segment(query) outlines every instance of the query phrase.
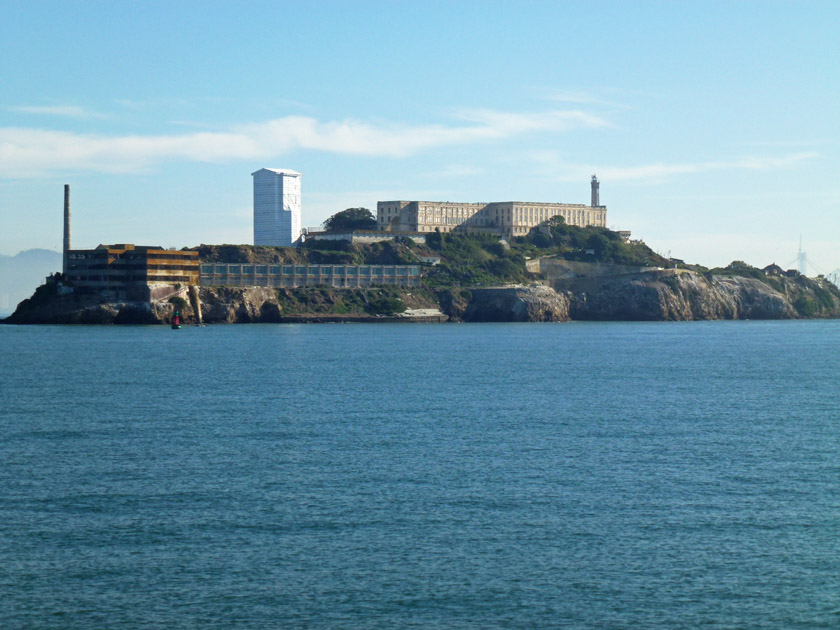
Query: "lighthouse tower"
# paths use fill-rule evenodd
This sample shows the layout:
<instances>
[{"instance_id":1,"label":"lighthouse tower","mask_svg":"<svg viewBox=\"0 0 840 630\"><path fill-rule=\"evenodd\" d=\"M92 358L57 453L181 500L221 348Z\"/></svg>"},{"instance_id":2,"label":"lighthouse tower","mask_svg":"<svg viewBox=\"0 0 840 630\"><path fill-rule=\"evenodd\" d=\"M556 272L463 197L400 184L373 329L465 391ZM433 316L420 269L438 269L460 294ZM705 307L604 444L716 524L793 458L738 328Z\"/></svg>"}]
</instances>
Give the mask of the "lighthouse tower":
<instances>
[{"instance_id":1,"label":"lighthouse tower","mask_svg":"<svg viewBox=\"0 0 840 630\"><path fill-rule=\"evenodd\" d=\"M600 206L599 199L599 181L594 173L591 180L591 206L596 207Z\"/></svg>"}]
</instances>

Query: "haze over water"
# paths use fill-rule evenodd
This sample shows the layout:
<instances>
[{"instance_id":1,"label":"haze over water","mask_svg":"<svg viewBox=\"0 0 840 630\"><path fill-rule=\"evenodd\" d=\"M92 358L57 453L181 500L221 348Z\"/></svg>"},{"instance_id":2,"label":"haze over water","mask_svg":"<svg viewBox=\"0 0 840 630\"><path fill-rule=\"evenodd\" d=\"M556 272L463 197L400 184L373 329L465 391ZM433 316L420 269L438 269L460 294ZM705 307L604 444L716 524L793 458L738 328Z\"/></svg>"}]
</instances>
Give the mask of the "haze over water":
<instances>
[{"instance_id":1,"label":"haze over water","mask_svg":"<svg viewBox=\"0 0 840 630\"><path fill-rule=\"evenodd\" d=\"M827 628L840 626L840 516L839 321L408 325L261 325L171 329L164 327L0 327L0 626L13 628L170 627L396 628Z\"/></svg>"}]
</instances>

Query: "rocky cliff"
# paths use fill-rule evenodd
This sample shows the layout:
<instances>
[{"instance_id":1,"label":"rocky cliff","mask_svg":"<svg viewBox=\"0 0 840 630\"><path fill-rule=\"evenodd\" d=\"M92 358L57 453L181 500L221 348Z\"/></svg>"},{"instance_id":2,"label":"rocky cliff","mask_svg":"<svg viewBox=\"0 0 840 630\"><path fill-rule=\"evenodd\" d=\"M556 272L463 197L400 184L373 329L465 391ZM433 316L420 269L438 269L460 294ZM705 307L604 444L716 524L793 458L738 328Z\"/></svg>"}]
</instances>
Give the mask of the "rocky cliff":
<instances>
[{"instance_id":1,"label":"rocky cliff","mask_svg":"<svg viewBox=\"0 0 840 630\"><path fill-rule=\"evenodd\" d=\"M433 295L421 289L376 288L352 290L340 290L324 288L298 289L277 289L262 287L233 288L227 287L198 287L197 299L153 302L109 302L93 295L58 295L53 287L42 285L32 297L20 303L14 313L4 322L12 324L158 324L170 322L176 308L181 312L184 323L198 323L196 307L200 309L202 323L272 323L288 321L380 321L407 308L425 311L437 311L438 304ZM441 316L428 315L411 317L398 317L398 321L438 321Z\"/></svg>"},{"instance_id":2,"label":"rocky cliff","mask_svg":"<svg viewBox=\"0 0 840 630\"><path fill-rule=\"evenodd\" d=\"M199 287L197 303L192 296L189 302L106 302L93 296L58 295L45 284L31 298L22 302L6 323L152 324L169 322L174 309L179 307L186 322L195 322L198 303L204 323L233 323L303 321L379 321L406 308L432 312L440 308L450 321L489 322L596 320L646 321L732 319L788 319L806 317L840 317L840 292L826 281L787 272L750 277L668 270L631 274L605 275L555 282L553 287L541 285L442 290L383 288L347 290L323 288L297 289Z\"/></svg>"},{"instance_id":3,"label":"rocky cliff","mask_svg":"<svg viewBox=\"0 0 840 630\"><path fill-rule=\"evenodd\" d=\"M539 285L528 287L511 287L476 289L471 290L471 297L462 312L455 318L470 322L557 322L569 320L569 299L567 295L555 291L550 287Z\"/></svg>"},{"instance_id":4,"label":"rocky cliff","mask_svg":"<svg viewBox=\"0 0 840 630\"><path fill-rule=\"evenodd\" d=\"M13 314L1 323L16 324L157 324L169 322L175 308L173 304L159 303L152 304L144 302L100 302L63 296L56 298L49 303L32 304L27 300L21 303Z\"/></svg>"},{"instance_id":5,"label":"rocky cliff","mask_svg":"<svg viewBox=\"0 0 840 630\"><path fill-rule=\"evenodd\" d=\"M208 323L231 323L274 322L281 321L282 309L278 299L276 290L262 287L241 288L207 287L200 287L199 292L203 322ZM190 317L195 317L192 309L189 313Z\"/></svg>"},{"instance_id":6,"label":"rocky cliff","mask_svg":"<svg viewBox=\"0 0 840 630\"><path fill-rule=\"evenodd\" d=\"M577 320L653 320L770 319L790 319L800 317L840 317L840 297L820 286L816 281L801 279L797 281L771 283L750 277L709 275L665 270L631 277L601 278L578 284L560 283L555 288L568 291L570 296L570 317Z\"/></svg>"}]
</instances>

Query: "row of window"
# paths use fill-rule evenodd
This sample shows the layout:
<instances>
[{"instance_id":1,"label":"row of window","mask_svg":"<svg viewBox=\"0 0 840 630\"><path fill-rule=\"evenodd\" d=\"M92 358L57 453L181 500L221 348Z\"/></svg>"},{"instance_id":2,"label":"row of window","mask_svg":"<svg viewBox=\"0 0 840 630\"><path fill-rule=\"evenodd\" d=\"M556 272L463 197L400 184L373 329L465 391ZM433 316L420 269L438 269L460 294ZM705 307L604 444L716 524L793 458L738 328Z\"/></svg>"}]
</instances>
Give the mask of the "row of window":
<instances>
[{"instance_id":1,"label":"row of window","mask_svg":"<svg viewBox=\"0 0 840 630\"><path fill-rule=\"evenodd\" d=\"M92 264L87 264L71 263L68 269L77 271L88 270L109 270L113 273L121 273L129 271L143 271L147 270L154 271L158 270L179 271L198 271L198 265L173 265L113 262L108 264L104 262L97 262Z\"/></svg>"},{"instance_id":2,"label":"row of window","mask_svg":"<svg viewBox=\"0 0 840 630\"><path fill-rule=\"evenodd\" d=\"M417 277L395 276L387 276L383 278L371 278L359 277L347 278L341 277L317 278L296 276L292 277L271 277L256 283L239 283L236 278L213 276L201 276L200 284L204 286L255 286L288 287L316 286L323 285L337 287L362 287L382 285L397 285L418 286L420 281Z\"/></svg>"},{"instance_id":3,"label":"row of window","mask_svg":"<svg viewBox=\"0 0 840 630\"><path fill-rule=\"evenodd\" d=\"M72 260L92 259L105 259L107 255L106 251L99 253L91 253L87 254L79 253L70 253L68 257Z\"/></svg>"},{"instance_id":4,"label":"row of window","mask_svg":"<svg viewBox=\"0 0 840 630\"><path fill-rule=\"evenodd\" d=\"M419 275L420 266L342 266L322 265L306 266L284 265L225 265L201 264L201 275L319 275L373 275L377 276L388 275Z\"/></svg>"},{"instance_id":5,"label":"row of window","mask_svg":"<svg viewBox=\"0 0 840 630\"><path fill-rule=\"evenodd\" d=\"M88 259L97 260L102 260L107 259L112 260L123 259L134 260L157 259L193 261L197 261L198 256L197 252L192 254L176 253L142 253L129 250L120 254L109 253L107 249L86 253L69 253L69 259L74 260L84 260Z\"/></svg>"},{"instance_id":6,"label":"row of window","mask_svg":"<svg viewBox=\"0 0 840 630\"><path fill-rule=\"evenodd\" d=\"M117 278L107 275L71 275L70 276L71 281L82 284L96 282L118 282L122 284L133 283L160 282L177 282L188 283L196 281L194 277L177 275L167 275L147 277L146 275L124 276Z\"/></svg>"},{"instance_id":7,"label":"row of window","mask_svg":"<svg viewBox=\"0 0 840 630\"><path fill-rule=\"evenodd\" d=\"M146 255L150 259L166 259L173 260L196 261L198 260L198 255L196 251L195 253L191 254L180 254L158 253L150 253Z\"/></svg>"}]
</instances>

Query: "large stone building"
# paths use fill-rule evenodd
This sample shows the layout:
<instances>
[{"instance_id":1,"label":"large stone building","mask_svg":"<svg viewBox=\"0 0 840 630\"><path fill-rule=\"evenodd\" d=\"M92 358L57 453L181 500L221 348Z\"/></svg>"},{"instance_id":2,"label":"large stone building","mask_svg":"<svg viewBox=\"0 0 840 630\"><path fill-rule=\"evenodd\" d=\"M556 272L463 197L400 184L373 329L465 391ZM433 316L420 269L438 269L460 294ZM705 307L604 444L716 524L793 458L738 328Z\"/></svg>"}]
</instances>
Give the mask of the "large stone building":
<instances>
[{"instance_id":1,"label":"large stone building","mask_svg":"<svg viewBox=\"0 0 840 630\"><path fill-rule=\"evenodd\" d=\"M295 246L299 244L301 236L301 173L290 170L263 168L253 173L254 245L279 246Z\"/></svg>"},{"instance_id":2,"label":"large stone building","mask_svg":"<svg viewBox=\"0 0 840 630\"><path fill-rule=\"evenodd\" d=\"M383 201L377 203L377 220L379 230L397 232L465 232L480 231L497 233L504 237L522 236L527 234L532 228L555 216L562 216L567 224L584 227L589 226L606 227L606 207L599 204L599 182L593 174L591 185L591 205L578 204L526 202L459 203L455 202L405 201Z\"/></svg>"}]
</instances>

